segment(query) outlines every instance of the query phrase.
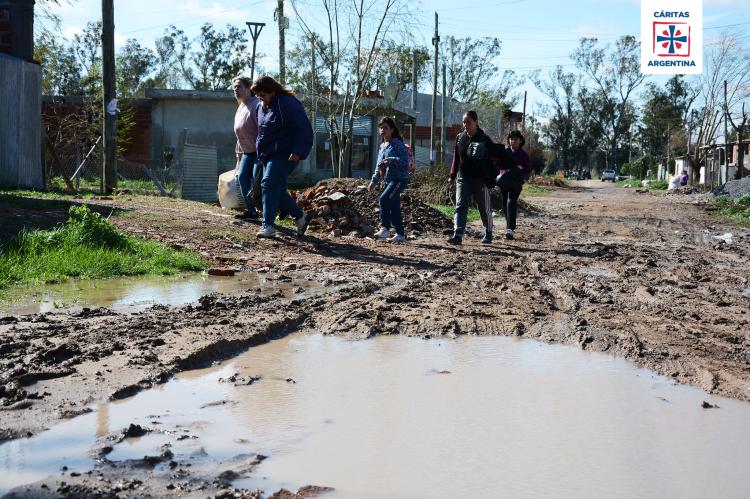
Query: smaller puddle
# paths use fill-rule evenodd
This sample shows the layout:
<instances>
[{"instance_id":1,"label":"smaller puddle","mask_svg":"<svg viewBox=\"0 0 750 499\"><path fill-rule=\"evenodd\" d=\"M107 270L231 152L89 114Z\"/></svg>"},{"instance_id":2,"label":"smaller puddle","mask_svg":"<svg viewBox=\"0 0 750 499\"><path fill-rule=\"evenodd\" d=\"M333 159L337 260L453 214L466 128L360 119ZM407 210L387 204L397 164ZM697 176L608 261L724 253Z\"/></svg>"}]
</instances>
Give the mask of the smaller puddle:
<instances>
[{"instance_id":1,"label":"smaller puddle","mask_svg":"<svg viewBox=\"0 0 750 499\"><path fill-rule=\"evenodd\" d=\"M386 336L360 342L318 335L296 335L258 346L227 363L178 375L174 380L126 400L94 406L95 412L63 423L37 436L0 445L0 495L11 488L59 473L64 464L69 471L86 472L96 465L89 453L106 435L117 434L132 423L151 430L142 437L122 440L106 457L116 463L158 455L167 448L176 462L197 469L205 465L218 473L239 456L262 454L268 456L253 472L235 481L234 486L263 490L266 496L282 487L292 491L309 484L335 487L330 498L501 497L629 497L652 498L746 497L750 486L746 456L750 443L750 404L717 397L632 366L622 360L573 348L502 337L465 337L451 341ZM170 473L167 462L156 465L155 473ZM704 399L718 405L719 409L701 409Z\"/></svg>"},{"instance_id":2,"label":"smaller puddle","mask_svg":"<svg viewBox=\"0 0 750 499\"><path fill-rule=\"evenodd\" d=\"M27 287L9 289L0 304L0 314L21 315L58 311L84 307L105 307L113 309L128 309L134 311L142 310L156 304L168 305L172 306L195 302L202 296L212 292L225 293L233 293L257 288L263 293L272 293L279 291L289 295L297 291L306 291L321 285L312 281L287 278L275 279L263 274L247 272L232 277L212 276L204 274L186 274L179 276L136 277L116 278L100 280L72 280L57 284L44 286L43 289Z\"/></svg>"}]
</instances>

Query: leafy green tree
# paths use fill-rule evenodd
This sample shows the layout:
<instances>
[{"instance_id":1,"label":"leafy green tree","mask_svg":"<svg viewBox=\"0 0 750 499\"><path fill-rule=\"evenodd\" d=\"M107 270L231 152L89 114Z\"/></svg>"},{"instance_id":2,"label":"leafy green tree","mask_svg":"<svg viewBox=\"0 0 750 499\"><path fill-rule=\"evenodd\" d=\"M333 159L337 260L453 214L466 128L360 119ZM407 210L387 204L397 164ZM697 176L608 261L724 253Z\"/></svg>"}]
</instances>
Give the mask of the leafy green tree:
<instances>
[{"instance_id":1,"label":"leafy green tree","mask_svg":"<svg viewBox=\"0 0 750 499\"><path fill-rule=\"evenodd\" d=\"M309 94L316 94L331 85L326 71L325 58L329 51L327 45L316 32L306 37L297 39L292 47L287 53L286 84L296 90ZM315 77L313 82L313 56L315 60ZM256 61L256 74L263 74L263 70L259 71ZM256 55L256 60L263 57Z\"/></svg>"},{"instance_id":2,"label":"leafy green tree","mask_svg":"<svg viewBox=\"0 0 750 499\"><path fill-rule=\"evenodd\" d=\"M481 90L489 88L499 72L499 67L493 62L501 53L501 41L497 38L457 38L450 36L446 39L443 49L442 60L446 63L447 96L451 101L456 100L469 104L474 103Z\"/></svg>"},{"instance_id":3,"label":"leafy green tree","mask_svg":"<svg viewBox=\"0 0 750 499\"><path fill-rule=\"evenodd\" d=\"M377 50L377 61L374 65L369 84L372 88L379 87L385 82L388 75L394 75L399 92L412 85L412 77L413 57L416 53L417 61L417 86L428 79L430 72L430 55L426 47L418 46L413 46L391 40L385 40Z\"/></svg>"},{"instance_id":4,"label":"leafy green tree","mask_svg":"<svg viewBox=\"0 0 750 499\"><path fill-rule=\"evenodd\" d=\"M648 84L644 97L645 101L641 110L642 122L639 133L643 151L650 156L668 155L672 151L667 151L669 143L675 149L676 144L671 139L675 131L681 131L685 128L689 109L695 97L695 92L690 86L683 75L675 75L667 81L663 88L652 83ZM683 153L686 145L685 140L679 145Z\"/></svg>"},{"instance_id":5,"label":"leafy green tree","mask_svg":"<svg viewBox=\"0 0 750 499\"><path fill-rule=\"evenodd\" d=\"M614 168L618 162L618 151L625 136L636 118L633 100L635 91L643 82L646 76L640 72L640 44L635 37L628 35L617 40L613 46L600 47L596 38L582 38L578 47L571 56L577 68L585 74L592 85L592 92L586 101L588 105L583 111L593 114L602 132L603 145L608 154L609 166Z\"/></svg>"},{"instance_id":6,"label":"leafy green tree","mask_svg":"<svg viewBox=\"0 0 750 499\"><path fill-rule=\"evenodd\" d=\"M129 39L117 54L116 66L117 76L117 94L123 98L129 98L141 96L145 88L152 88L158 81L149 76L154 72L156 64L157 57L151 49L144 47L135 39Z\"/></svg>"},{"instance_id":7,"label":"leafy green tree","mask_svg":"<svg viewBox=\"0 0 750 499\"><path fill-rule=\"evenodd\" d=\"M180 78L191 88L198 90L207 90L228 89L231 84L231 79L247 68L251 57L247 52L247 36L246 31L227 24L226 31L216 30L211 23L206 23L201 28L201 33L192 40L187 37L183 31L172 25L168 28L161 40L162 54L166 57L173 57L177 64Z\"/></svg>"}]
</instances>

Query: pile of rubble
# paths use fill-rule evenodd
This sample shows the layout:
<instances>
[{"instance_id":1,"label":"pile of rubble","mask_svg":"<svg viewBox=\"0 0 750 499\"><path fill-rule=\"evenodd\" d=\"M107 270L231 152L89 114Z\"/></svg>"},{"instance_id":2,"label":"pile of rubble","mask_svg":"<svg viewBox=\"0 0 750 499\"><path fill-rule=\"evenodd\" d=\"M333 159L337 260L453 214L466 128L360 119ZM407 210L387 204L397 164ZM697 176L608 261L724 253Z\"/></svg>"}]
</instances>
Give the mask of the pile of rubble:
<instances>
[{"instance_id":1,"label":"pile of rubble","mask_svg":"<svg viewBox=\"0 0 750 499\"><path fill-rule=\"evenodd\" d=\"M367 192L367 180L349 179L330 179L319 182L316 186L306 189L292 192L299 206L312 216L309 227L312 231L329 233L334 236L372 237L379 226L379 205L378 200L379 192ZM452 227L452 222L437 210L424 203L413 195L408 188L402 195L402 212L406 229L409 234L417 237L428 232L441 232Z\"/></svg>"},{"instance_id":2,"label":"pile of rubble","mask_svg":"<svg viewBox=\"0 0 750 499\"><path fill-rule=\"evenodd\" d=\"M727 197L731 199L737 199L745 195L750 194L750 176L737 180L729 180L723 185L714 190L712 194L717 197Z\"/></svg>"}]
</instances>

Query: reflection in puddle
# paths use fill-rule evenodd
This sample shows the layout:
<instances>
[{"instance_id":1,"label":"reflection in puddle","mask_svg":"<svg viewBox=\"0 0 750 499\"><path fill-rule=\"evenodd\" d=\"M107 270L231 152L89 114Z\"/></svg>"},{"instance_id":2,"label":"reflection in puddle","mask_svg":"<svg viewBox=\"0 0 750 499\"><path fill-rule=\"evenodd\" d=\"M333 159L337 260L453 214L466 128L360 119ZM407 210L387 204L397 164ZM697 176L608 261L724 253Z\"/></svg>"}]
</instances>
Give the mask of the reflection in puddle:
<instances>
[{"instance_id":1,"label":"reflection in puddle","mask_svg":"<svg viewBox=\"0 0 750 499\"><path fill-rule=\"evenodd\" d=\"M750 488L750 476L746 471L746 449L750 448L750 404L710 396L695 388L675 385L668 379L634 367L617 358L526 340L498 337L474 337L448 341L385 336L355 343L331 336L292 336L256 348L215 368L180 374L175 380L126 400L98 407L97 412L66 422L36 437L0 445L0 490L57 472L63 464L80 471L91 469L94 461L84 456L98 435L118 432L132 422L156 430L145 437L123 441L107 457L115 461L154 455L168 442L178 462L205 456L224 461L240 454L257 453L269 456L254 473L233 485L272 492L282 487L293 490L310 483L337 488L330 497L711 497L743 497ZM226 381L237 372L239 378L262 377L248 386ZM706 399L722 408L704 411L700 406Z\"/></svg>"},{"instance_id":2,"label":"reflection in puddle","mask_svg":"<svg viewBox=\"0 0 750 499\"><path fill-rule=\"evenodd\" d=\"M170 305L177 305L195 302L202 296L213 292L230 293L253 289L271 293L279 290L286 292L302 287L309 288L312 282L303 280L273 280L258 273L239 273L233 277L210 276L203 274L188 274L180 276L136 277L117 278L100 280L71 280L64 283L44 286L43 291L36 288L17 288L8 290L3 301L0 301L0 314L21 315L46 312L77 307L106 307L114 309L127 308L131 311L142 310L155 304Z\"/></svg>"}]
</instances>

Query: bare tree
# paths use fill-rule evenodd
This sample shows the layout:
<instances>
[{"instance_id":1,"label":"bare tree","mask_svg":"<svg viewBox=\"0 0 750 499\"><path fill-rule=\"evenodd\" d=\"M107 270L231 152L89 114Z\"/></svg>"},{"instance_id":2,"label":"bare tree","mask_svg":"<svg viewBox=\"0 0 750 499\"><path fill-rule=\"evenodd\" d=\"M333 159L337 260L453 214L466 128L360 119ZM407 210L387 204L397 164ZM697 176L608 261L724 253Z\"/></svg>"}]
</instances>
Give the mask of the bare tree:
<instances>
[{"instance_id":1,"label":"bare tree","mask_svg":"<svg viewBox=\"0 0 750 499\"><path fill-rule=\"evenodd\" d=\"M747 54L739 38L729 33L723 33L716 38L707 42L704 58L704 72L695 79L697 109L688 109L692 118L689 122L695 145L709 144L715 141L724 112L729 116L731 110L736 108L742 100L750 95L750 66L747 62ZM701 165L705 163L708 152L707 148L694 147L689 153L689 160L691 171L691 178L695 181L699 178ZM725 106L724 97L724 84L726 80L728 89Z\"/></svg>"},{"instance_id":2,"label":"bare tree","mask_svg":"<svg viewBox=\"0 0 750 499\"><path fill-rule=\"evenodd\" d=\"M303 6L313 9L320 9L324 12L328 33L317 47L323 60L329 86L323 94L314 96L319 102L319 108L326 114L326 127L329 135L333 174L339 176L351 176L350 155L355 115L364 114L359 112L364 92L371 80L380 49L388 38L398 30L400 21L405 20L406 4L405 0L351 0L347 1L331 0L320 0L316 2L305 2ZM312 38L314 31L306 21L301 2L292 0L292 7L305 36Z\"/></svg>"},{"instance_id":3,"label":"bare tree","mask_svg":"<svg viewBox=\"0 0 750 499\"><path fill-rule=\"evenodd\" d=\"M572 166L572 148L575 114L579 111L576 104L576 90L580 79L572 73L565 73L562 66L558 65L555 69L550 71L547 80L541 80L538 72L532 73L531 78L536 88L550 100L552 111L548 125L544 128L550 140L550 145L554 147L559 151L560 159L563 168L568 169Z\"/></svg>"}]
</instances>

